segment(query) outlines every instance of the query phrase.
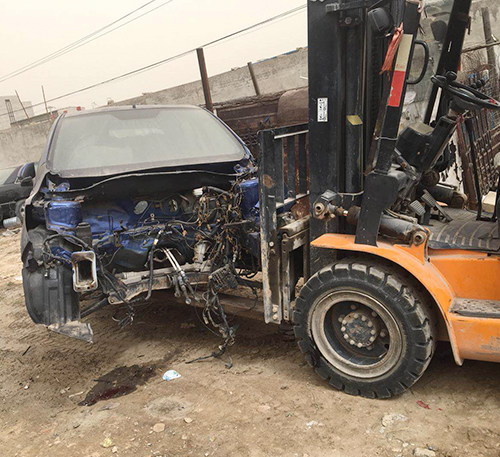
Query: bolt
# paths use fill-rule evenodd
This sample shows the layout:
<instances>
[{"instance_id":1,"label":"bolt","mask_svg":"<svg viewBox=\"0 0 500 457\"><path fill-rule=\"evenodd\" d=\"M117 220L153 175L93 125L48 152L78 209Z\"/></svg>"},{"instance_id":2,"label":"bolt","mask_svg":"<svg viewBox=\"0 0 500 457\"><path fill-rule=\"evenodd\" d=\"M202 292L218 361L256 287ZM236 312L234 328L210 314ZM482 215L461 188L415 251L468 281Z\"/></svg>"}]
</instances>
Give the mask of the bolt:
<instances>
[{"instance_id":1,"label":"bolt","mask_svg":"<svg viewBox=\"0 0 500 457\"><path fill-rule=\"evenodd\" d=\"M367 350L372 351L373 350L373 346L371 345L367 347Z\"/></svg>"},{"instance_id":2,"label":"bolt","mask_svg":"<svg viewBox=\"0 0 500 457\"><path fill-rule=\"evenodd\" d=\"M380 333L380 337L383 338L385 338L387 336L387 332L384 330L383 329Z\"/></svg>"},{"instance_id":3,"label":"bolt","mask_svg":"<svg viewBox=\"0 0 500 457\"><path fill-rule=\"evenodd\" d=\"M270 242L269 245L272 249L273 248L275 244L273 243L275 242Z\"/></svg>"},{"instance_id":4,"label":"bolt","mask_svg":"<svg viewBox=\"0 0 500 457\"><path fill-rule=\"evenodd\" d=\"M373 317L377 317L378 316L376 312L372 311L374 312L371 313Z\"/></svg>"},{"instance_id":5,"label":"bolt","mask_svg":"<svg viewBox=\"0 0 500 457\"><path fill-rule=\"evenodd\" d=\"M363 344L362 346L362 343L358 343L357 346L358 348L362 348Z\"/></svg>"},{"instance_id":6,"label":"bolt","mask_svg":"<svg viewBox=\"0 0 500 457\"><path fill-rule=\"evenodd\" d=\"M352 304L351 307L352 310L356 310L358 308L357 305Z\"/></svg>"},{"instance_id":7,"label":"bolt","mask_svg":"<svg viewBox=\"0 0 500 457\"><path fill-rule=\"evenodd\" d=\"M375 330L371 330L370 334L371 332L371 335L375 335L376 333L376 331Z\"/></svg>"},{"instance_id":8,"label":"bolt","mask_svg":"<svg viewBox=\"0 0 500 457\"><path fill-rule=\"evenodd\" d=\"M359 314L357 313L355 314L354 315L354 319L358 319L359 318Z\"/></svg>"},{"instance_id":9,"label":"bolt","mask_svg":"<svg viewBox=\"0 0 500 457\"><path fill-rule=\"evenodd\" d=\"M279 318L278 314L274 314L273 316L273 320L276 321L280 320L279 319Z\"/></svg>"},{"instance_id":10,"label":"bolt","mask_svg":"<svg viewBox=\"0 0 500 457\"><path fill-rule=\"evenodd\" d=\"M342 322L343 325L347 325L348 321L347 323L347 319L344 319Z\"/></svg>"},{"instance_id":11,"label":"bolt","mask_svg":"<svg viewBox=\"0 0 500 457\"><path fill-rule=\"evenodd\" d=\"M344 340L345 338L347 340L349 337L346 333L344 336Z\"/></svg>"},{"instance_id":12,"label":"bolt","mask_svg":"<svg viewBox=\"0 0 500 457\"><path fill-rule=\"evenodd\" d=\"M372 323L374 322L369 321L371 322L367 322L369 323L367 324L369 328L372 328L374 324Z\"/></svg>"},{"instance_id":13,"label":"bolt","mask_svg":"<svg viewBox=\"0 0 500 457\"><path fill-rule=\"evenodd\" d=\"M371 337L370 337L369 341L373 343L374 342L376 338L373 336Z\"/></svg>"},{"instance_id":14,"label":"bolt","mask_svg":"<svg viewBox=\"0 0 500 457\"><path fill-rule=\"evenodd\" d=\"M350 340L350 345L355 345L355 341L354 340Z\"/></svg>"},{"instance_id":15,"label":"bolt","mask_svg":"<svg viewBox=\"0 0 500 457\"><path fill-rule=\"evenodd\" d=\"M361 319L363 321L361 322L366 322L367 321L367 317L363 315Z\"/></svg>"},{"instance_id":16,"label":"bolt","mask_svg":"<svg viewBox=\"0 0 500 457\"><path fill-rule=\"evenodd\" d=\"M346 331L346 327L344 325L341 329L342 332L345 332Z\"/></svg>"},{"instance_id":17,"label":"bolt","mask_svg":"<svg viewBox=\"0 0 500 457\"><path fill-rule=\"evenodd\" d=\"M273 305L272 307L273 313L277 313L279 309L278 305Z\"/></svg>"},{"instance_id":18,"label":"bolt","mask_svg":"<svg viewBox=\"0 0 500 457\"><path fill-rule=\"evenodd\" d=\"M342 323L344 321L345 317L346 316L342 315L338 318L338 321Z\"/></svg>"}]
</instances>

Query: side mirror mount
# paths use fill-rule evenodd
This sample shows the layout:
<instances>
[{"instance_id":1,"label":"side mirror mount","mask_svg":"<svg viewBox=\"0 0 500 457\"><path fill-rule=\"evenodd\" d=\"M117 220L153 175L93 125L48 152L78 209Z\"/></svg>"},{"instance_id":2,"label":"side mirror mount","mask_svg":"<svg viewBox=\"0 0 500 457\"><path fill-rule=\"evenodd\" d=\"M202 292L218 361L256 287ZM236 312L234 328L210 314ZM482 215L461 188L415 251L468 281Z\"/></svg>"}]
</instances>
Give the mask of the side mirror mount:
<instances>
[{"instance_id":1,"label":"side mirror mount","mask_svg":"<svg viewBox=\"0 0 500 457\"><path fill-rule=\"evenodd\" d=\"M32 187L33 185L33 178L28 176L28 177L23 178L20 183L21 187Z\"/></svg>"},{"instance_id":2,"label":"side mirror mount","mask_svg":"<svg viewBox=\"0 0 500 457\"><path fill-rule=\"evenodd\" d=\"M35 164L32 162L33 163L28 163L23 166L19 172L18 178L21 182L26 178L30 177L29 178L33 179L35 176L36 172L35 168Z\"/></svg>"}]
</instances>

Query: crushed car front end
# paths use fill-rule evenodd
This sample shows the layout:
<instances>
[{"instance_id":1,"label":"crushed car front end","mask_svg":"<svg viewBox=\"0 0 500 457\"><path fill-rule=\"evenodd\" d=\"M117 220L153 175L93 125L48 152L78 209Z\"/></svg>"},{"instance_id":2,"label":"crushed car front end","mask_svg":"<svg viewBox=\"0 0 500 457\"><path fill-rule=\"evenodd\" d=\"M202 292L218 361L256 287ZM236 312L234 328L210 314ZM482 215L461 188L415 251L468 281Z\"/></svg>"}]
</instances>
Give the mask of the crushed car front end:
<instances>
[{"instance_id":1,"label":"crushed car front end","mask_svg":"<svg viewBox=\"0 0 500 457\"><path fill-rule=\"evenodd\" d=\"M134 305L149 301L154 291L171 289L189 304L203 294L209 306L217 287L236 281L237 276L254 274L258 269L258 187L253 159L243 143L219 120L207 111L192 107L135 107L106 110L60 118L54 126L45 152L41 160L33 192L27 203L22 239L23 281L27 309L33 321L59 333L92 342L93 334L90 325L80 320L108 305L121 306L124 310L122 326L134 319Z\"/></svg>"}]
</instances>

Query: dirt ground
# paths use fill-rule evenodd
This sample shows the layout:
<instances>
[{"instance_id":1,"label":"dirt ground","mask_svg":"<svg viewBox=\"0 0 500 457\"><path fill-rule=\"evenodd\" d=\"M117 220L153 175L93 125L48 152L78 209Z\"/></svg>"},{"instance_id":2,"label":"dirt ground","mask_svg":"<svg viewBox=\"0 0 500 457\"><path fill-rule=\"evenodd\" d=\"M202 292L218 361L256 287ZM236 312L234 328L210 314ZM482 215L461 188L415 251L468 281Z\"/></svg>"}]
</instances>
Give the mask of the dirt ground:
<instances>
[{"instance_id":1,"label":"dirt ground","mask_svg":"<svg viewBox=\"0 0 500 457\"><path fill-rule=\"evenodd\" d=\"M7 237L0 230L0 456L139 456L249 456L352 457L432 455L442 457L477 456L500 456L500 364L468 362L461 368L455 365L447 345L441 346L428 371L415 387L402 396L388 401L362 399L334 391L318 377L304 361L294 342L288 341L275 328L258 321L241 319L236 345L230 350L234 367L228 370L221 360L212 360L191 364L185 362L212 353L220 340L202 325L194 309L186 306L159 304L144 308L132 325L122 330L112 318L113 312L110 308L89 317L95 333L95 343L91 345L48 332L44 327L33 325L25 309L18 256L19 235ZM162 379L163 372L176 369L183 377L167 382ZM90 406L85 406L101 397L105 398ZM121 397L105 399L115 393Z\"/></svg>"}]
</instances>

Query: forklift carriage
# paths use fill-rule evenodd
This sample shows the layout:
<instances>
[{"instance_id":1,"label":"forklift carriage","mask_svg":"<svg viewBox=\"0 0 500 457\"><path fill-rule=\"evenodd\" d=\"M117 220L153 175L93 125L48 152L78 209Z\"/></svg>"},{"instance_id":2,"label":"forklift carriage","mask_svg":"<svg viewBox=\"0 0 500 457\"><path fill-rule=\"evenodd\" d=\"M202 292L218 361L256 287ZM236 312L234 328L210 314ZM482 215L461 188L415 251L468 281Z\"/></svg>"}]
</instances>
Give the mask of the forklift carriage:
<instances>
[{"instance_id":1,"label":"forklift carriage","mask_svg":"<svg viewBox=\"0 0 500 457\"><path fill-rule=\"evenodd\" d=\"M472 164L476 184L480 178L470 117L480 110L499 110L500 103L476 89L456 81L465 34L469 27L470 0L455 0L451 12L423 121L400 128L407 86L421 82L425 75L429 59L428 44L417 39L424 3L411 0L361 0L339 1L309 0L309 124L260 132L260 210L264 311L266 323L293 322L300 349L320 376L336 388L350 394L382 399L404 392L421 377L430 362L438 339L449 341L457 364L462 365L465 359L500 362L500 290L497 279L500 275L500 241L496 215L482 212L481 195L477 195L478 212L466 209L467 197L440 180L442 171L450 169L455 159L449 145L461 118L469 129ZM410 72L416 45L425 49L422 74L411 81ZM288 224L284 209L291 205L303 218Z\"/></svg>"}]
</instances>

